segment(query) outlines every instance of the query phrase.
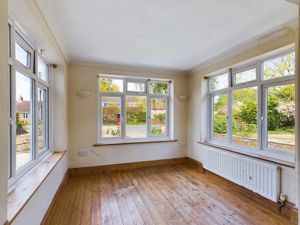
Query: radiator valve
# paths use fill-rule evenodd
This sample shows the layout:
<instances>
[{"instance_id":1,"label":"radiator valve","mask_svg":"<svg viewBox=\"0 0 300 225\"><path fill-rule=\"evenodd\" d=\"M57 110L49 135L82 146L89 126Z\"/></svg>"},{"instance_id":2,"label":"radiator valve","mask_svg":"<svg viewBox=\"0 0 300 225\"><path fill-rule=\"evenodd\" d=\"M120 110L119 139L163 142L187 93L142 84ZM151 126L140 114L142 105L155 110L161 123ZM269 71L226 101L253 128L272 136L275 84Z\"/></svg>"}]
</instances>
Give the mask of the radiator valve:
<instances>
[{"instance_id":1,"label":"radiator valve","mask_svg":"<svg viewBox=\"0 0 300 225\"><path fill-rule=\"evenodd\" d=\"M279 212L281 212L283 207L286 205L287 199L287 195L286 194L282 194L281 192L280 196L280 200L279 201L280 205L279 208Z\"/></svg>"}]
</instances>

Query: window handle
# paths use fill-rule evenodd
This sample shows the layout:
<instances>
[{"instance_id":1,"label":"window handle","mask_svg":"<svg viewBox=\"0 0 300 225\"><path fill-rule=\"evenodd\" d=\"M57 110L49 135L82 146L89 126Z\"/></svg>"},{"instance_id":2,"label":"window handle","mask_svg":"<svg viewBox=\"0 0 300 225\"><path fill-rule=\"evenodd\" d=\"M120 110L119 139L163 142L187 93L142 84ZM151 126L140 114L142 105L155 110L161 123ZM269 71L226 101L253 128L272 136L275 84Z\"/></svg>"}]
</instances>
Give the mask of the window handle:
<instances>
[{"instance_id":1,"label":"window handle","mask_svg":"<svg viewBox=\"0 0 300 225\"><path fill-rule=\"evenodd\" d=\"M15 120L12 118L10 118L9 121L9 125L14 125L15 124Z\"/></svg>"},{"instance_id":2,"label":"window handle","mask_svg":"<svg viewBox=\"0 0 300 225\"><path fill-rule=\"evenodd\" d=\"M264 118L262 115L260 119L262 122Z\"/></svg>"}]
</instances>

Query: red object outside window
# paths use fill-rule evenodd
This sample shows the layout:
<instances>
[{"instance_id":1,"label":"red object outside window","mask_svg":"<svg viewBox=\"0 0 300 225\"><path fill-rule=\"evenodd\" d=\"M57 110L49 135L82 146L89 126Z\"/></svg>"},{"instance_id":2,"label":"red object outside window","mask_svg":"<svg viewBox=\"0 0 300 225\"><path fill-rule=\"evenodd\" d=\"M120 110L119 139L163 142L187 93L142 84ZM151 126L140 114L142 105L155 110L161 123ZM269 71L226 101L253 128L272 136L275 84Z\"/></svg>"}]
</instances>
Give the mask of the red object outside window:
<instances>
[{"instance_id":1,"label":"red object outside window","mask_svg":"<svg viewBox=\"0 0 300 225\"><path fill-rule=\"evenodd\" d=\"M121 122L121 118L119 113L117 116L117 123L119 126Z\"/></svg>"}]
</instances>

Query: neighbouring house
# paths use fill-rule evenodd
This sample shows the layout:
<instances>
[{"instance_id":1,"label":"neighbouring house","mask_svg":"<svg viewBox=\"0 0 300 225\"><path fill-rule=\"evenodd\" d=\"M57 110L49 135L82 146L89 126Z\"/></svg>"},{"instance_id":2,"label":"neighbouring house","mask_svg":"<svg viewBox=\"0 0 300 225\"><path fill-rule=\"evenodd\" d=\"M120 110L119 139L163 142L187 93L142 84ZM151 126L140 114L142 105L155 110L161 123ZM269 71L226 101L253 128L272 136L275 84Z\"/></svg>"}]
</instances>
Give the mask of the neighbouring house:
<instances>
[{"instance_id":1,"label":"neighbouring house","mask_svg":"<svg viewBox=\"0 0 300 225\"><path fill-rule=\"evenodd\" d=\"M21 95L20 97L16 102L16 113L18 113L19 117L19 119L25 122L25 121L29 121L31 117L31 102L27 100L23 100L23 98Z\"/></svg>"}]
</instances>

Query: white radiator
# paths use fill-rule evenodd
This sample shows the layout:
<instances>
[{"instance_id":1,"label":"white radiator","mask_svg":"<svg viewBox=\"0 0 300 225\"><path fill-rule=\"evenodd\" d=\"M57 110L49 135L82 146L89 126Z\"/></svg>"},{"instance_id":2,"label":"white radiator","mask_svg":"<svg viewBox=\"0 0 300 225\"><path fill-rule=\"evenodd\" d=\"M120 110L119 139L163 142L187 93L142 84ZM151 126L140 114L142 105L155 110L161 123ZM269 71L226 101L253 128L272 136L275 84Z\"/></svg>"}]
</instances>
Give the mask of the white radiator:
<instances>
[{"instance_id":1,"label":"white radiator","mask_svg":"<svg viewBox=\"0 0 300 225\"><path fill-rule=\"evenodd\" d=\"M208 170L242 186L259 194L275 202L277 202L279 198L280 190L280 167L276 166L275 165L236 154L220 150L209 148L205 148L202 150L203 162L203 167Z\"/></svg>"}]
</instances>

